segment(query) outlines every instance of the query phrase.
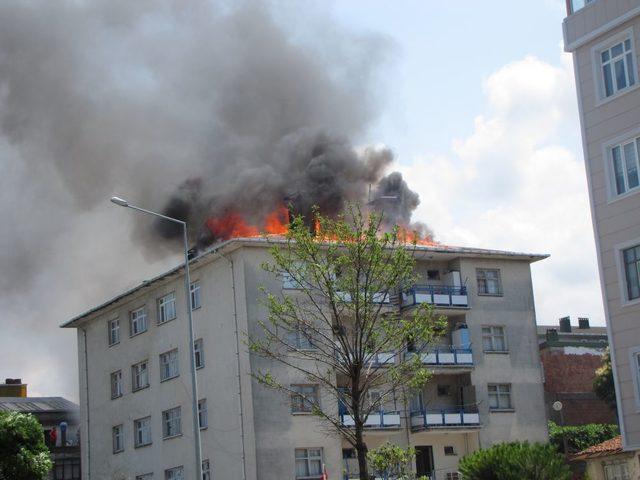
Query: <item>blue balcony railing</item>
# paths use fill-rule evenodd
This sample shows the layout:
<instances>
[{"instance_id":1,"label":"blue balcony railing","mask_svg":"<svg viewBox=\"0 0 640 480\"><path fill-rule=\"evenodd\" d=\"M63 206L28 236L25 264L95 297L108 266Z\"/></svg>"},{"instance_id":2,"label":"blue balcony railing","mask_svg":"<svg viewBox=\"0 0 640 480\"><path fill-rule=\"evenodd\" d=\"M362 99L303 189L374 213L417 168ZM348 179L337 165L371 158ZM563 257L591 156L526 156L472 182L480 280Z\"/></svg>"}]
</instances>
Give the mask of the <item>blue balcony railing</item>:
<instances>
[{"instance_id":1,"label":"blue balcony railing","mask_svg":"<svg viewBox=\"0 0 640 480\"><path fill-rule=\"evenodd\" d=\"M380 410L382 411L373 412L368 416L365 422L365 427L374 429L389 428L399 428L401 423L399 411L388 411ZM354 421L353 416L346 414L341 414L341 421L344 426L350 427L354 426Z\"/></svg>"},{"instance_id":2,"label":"blue balcony railing","mask_svg":"<svg viewBox=\"0 0 640 480\"><path fill-rule=\"evenodd\" d=\"M413 411L410 416L410 424L413 429L430 428L458 427L469 426L479 426L480 422L479 413L465 410L466 409L423 409L419 411Z\"/></svg>"},{"instance_id":3,"label":"blue balcony railing","mask_svg":"<svg viewBox=\"0 0 640 480\"><path fill-rule=\"evenodd\" d=\"M470 366L474 365L472 350L471 348L466 348L450 346L442 346L419 353L422 363L426 365L439 366ZM417 355L418 353L406 351L406 356Z\"/></svg>"},{"instance_id":4,"label":"blue balcony railing","mask_svg":"<svg viewBox=\"0 0 640 480\"><path fill-rule=\"evenodd\" d=\"M438 306L453 307L468 307L468 299L467 288L463 286L431 285L415 285L410 288L402 292L402 306L405 307L426 303Z\"/></svg>"}]
</instances>

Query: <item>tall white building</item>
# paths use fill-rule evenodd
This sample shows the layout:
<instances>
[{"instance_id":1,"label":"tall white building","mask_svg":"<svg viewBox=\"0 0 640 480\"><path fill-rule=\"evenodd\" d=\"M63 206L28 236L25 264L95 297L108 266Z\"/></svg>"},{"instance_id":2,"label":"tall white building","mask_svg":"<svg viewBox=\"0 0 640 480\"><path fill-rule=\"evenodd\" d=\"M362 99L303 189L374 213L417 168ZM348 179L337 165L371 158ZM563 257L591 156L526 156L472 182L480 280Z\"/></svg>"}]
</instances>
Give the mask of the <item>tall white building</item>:
<instances>
[{"instance_id":1,"label":"tall white building","mask_svg":"<svg viewBox=\"0 0 640 480\"><path fill-rule=\"evenodd\" d=\"M369 417L366 440L370 449L388 441L417 447L416 470L439 480L456 480L458 459L475 449L508 440L545 441L547 436L541 369L539 359L530 264L545 256L491 250L418 246L417 269L422 281L401 296L400 303L389 306L407 312L423 301L435 304L438 312L447 316L449 330L437 348L421 357L436 374L424 389L405 404L399 396L389 399L381 411ZM347 443L312 416L300 398L287 398L254 382L249 372L268 369L322 401L323 393L293 371L248 353L244 335L258 333L258 321L266 317L260 286L272 291L292 286L261 268L261 264L271 258L263 238L230 239L192 261L193 296L204 465L211 478L260 480L319 479L323 462L332 480L357 475L357 462ZM195 471L191 414L188 337L182 268L176 268L144 283L65 323L78 331L83 467L83 479L193 479ZM383 356L381 363L397 361ZM301 337L299 348L308 348Z\"/></svg>"},{"instance_id":2,"label":"tall white building","mask_svg":"<svg viewBox=\"0 0 640 480\"><path fill-rule=\"evenodd\" d=\"M640 0L567 0L568 15L564 21L565 49L573 54L586 168L600 274L616 388L619 418L625 450L640 449L640 194L639 160L640 148L640 82L638 67L638 52L640 48Z\"/></svg>"}]
</instances>

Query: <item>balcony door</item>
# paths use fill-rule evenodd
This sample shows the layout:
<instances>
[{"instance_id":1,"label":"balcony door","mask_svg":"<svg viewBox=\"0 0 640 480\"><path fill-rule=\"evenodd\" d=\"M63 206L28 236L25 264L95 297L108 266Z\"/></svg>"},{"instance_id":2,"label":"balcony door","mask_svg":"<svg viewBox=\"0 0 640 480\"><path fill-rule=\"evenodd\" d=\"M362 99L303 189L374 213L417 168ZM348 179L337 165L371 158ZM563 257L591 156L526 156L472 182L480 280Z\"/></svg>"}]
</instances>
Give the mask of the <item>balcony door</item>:
<instances>
[{"instance_id":1,"label":"balcony door","mask_svg":"<svg viewBox=\"0 0 640 480\"><path fill-rule=\"evenodd\" d=\"M432 446L416 446L416 472L418 477L422 476L426 476L430 479L434 469L433 450Z\"/></svg>"}]
</instances>

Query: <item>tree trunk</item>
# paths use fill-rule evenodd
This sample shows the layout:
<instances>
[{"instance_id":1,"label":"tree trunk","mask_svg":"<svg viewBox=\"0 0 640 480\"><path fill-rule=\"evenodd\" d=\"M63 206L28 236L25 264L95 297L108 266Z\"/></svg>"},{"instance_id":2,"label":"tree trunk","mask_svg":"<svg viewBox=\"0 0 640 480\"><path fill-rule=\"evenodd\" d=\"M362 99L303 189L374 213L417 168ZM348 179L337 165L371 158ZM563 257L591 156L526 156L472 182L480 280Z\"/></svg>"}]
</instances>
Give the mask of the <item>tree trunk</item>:
<instances>
[{"instance_id":1,"label":"tree trunk","mask_svg":"<svg viewBox=\"0 0 640 480\"><path fill-rule=\"evenodd\" d=\"M367 452L367 447L364 441L363 436L364 425L358 420L355 421L354 429L355 428L356 443L355 446L358 461L359 469L359 480L371 480L368 473Z\"/></svg>"}]
</instances>

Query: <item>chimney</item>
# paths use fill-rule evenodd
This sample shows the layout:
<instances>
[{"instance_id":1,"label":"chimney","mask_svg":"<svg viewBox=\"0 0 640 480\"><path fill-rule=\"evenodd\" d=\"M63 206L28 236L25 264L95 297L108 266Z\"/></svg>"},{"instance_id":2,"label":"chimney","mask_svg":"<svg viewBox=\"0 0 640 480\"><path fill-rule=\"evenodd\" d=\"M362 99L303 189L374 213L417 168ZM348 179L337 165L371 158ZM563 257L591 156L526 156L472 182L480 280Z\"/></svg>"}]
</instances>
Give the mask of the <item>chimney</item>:
<instances>
[{"instance_id":1,"label":"chimney","mask_svg":"<svg viewBox=\"0 0 640 480\"><path fill-rule=\"evenodd\" d=\"M583 317L579 317L578 319L579 325L579 329L590 329L589 318Z\"/></svg>"},{"instance_id":2,"label":"chimney","mask_svg":"<svg viewBox=\"0 0 640 480\"><path fill-rule=\"evenodd\" d=\"M546 330L546 340L549 342L557 341L558 339L558 333L557 329L553 328L551 328Z\"/></svg>"},{"instance_id":3,"label":"chimney","mask_svg":"<svg viewBox=\"0 0 640 480\"><path fill-rule=\"evenodd\" d=\"M560 330L561 333L569 333L572 331L571 327L570 318L569 316L565 316L567 317L560 318L559 322Z\"/></svg>"},{"instance_id":4,"label":"chimney","mask_svg":"<svg viewBox=\"0 0 640 480\"><path fill-rule=\"evenodd\" d=\"M22 380L18 378L6 378L4 383L0 384L0 397L27 397L27 385L22 383Z\"/></svg>"}]
</instances>

